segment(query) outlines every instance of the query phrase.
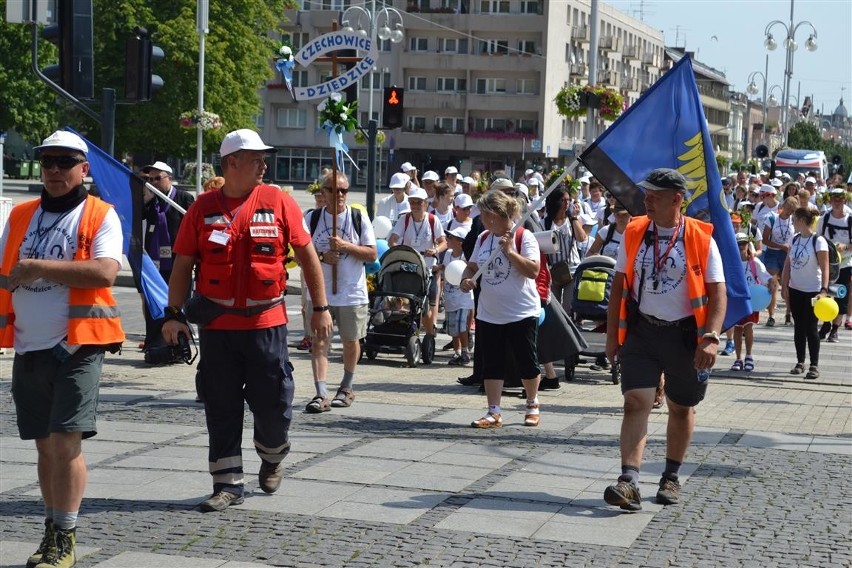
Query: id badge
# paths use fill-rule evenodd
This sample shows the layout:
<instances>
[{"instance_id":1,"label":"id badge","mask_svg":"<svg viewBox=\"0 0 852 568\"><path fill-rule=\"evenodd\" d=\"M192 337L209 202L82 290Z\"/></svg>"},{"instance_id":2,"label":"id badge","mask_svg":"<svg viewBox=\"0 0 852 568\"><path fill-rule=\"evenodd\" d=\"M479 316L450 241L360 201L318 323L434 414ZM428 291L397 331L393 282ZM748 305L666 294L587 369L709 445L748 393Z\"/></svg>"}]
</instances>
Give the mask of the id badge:
<instances>
[{"instance_id":1,"label":"id badge","mask_svg":"<svg viewBox=\"0 0 852 568\"><path fill-rule=\"evenodd\" d=\"M209 238L210 241L221 245L226 245L229 241L230 236L227 232L219 230L214 230L211 234Z\"/></svg>"},{"instance_id":2,"label":"id badge","mask_svg":"<svg viewBox=\"0 0 852 568\"><path fill-rule=\"evenodd\" d=\"M422 241L420 238L415 238L412 243L412 248L415 248L417 251Z\"/></svg>"}]
</instances>

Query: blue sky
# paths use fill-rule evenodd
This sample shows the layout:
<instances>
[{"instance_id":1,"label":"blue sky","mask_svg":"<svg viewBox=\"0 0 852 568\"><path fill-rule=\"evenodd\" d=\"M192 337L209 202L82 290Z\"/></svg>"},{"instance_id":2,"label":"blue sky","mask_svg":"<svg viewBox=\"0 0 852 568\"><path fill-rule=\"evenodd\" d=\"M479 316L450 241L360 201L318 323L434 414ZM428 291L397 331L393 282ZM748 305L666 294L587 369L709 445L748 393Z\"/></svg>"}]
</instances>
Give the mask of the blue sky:
<instances>
[{"instance_id":1,"label":"blue sky","mask_svg":"<svg viewBox=\"0 0 852 568\"><path fill-rule=\"evenodd\" d=\"M696 60L722 71L736 90L744 92L749 74L754 71L764 72L767 52L769 57L768 88L775 84L783 88L785 55L782 43L786 33L782 25L775 24L771 31L780 46L774 51L768 53L763 45L765 27L774 19L789 25L791 0L645 0L605 0L607 4L638 19L640 4L645 10L644 22L664 32L666 45L685 46L687 50L696 52ZM794 4L794 24L805 21L811 22L818 32L818 50L810 53L803 47L810 33L810 26L800 25L795 35L798 46L794 58L791 94L796 96L801 81L801 99L813 94L816 109L830 114L838 104L842 86L845 106L852 111L852 0L796 0ZM760 91L756 97L762 97L762 82L757 80ZM780 99L780 90L775 90L776 96Z\"/></svg>"}]
</instances>

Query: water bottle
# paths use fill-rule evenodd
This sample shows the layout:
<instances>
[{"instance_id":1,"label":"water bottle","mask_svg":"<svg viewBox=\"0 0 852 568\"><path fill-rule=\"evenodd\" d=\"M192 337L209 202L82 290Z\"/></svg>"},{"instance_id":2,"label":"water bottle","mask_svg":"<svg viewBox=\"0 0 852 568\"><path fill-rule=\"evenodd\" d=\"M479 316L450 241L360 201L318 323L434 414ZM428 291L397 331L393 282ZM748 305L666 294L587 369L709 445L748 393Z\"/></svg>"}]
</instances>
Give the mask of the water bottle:
<instances>
[{"instance_id":1,"label":"water bottle","mask_svg":"<svg viewBox=\"0 0 852 568\"><path fill-rule=\"evenodd\" d=\"M703 384L707 382L710 377L712 369L710 368L706 368L697 370L697 379L699 384Z\"/></svg>"}]
</instances>

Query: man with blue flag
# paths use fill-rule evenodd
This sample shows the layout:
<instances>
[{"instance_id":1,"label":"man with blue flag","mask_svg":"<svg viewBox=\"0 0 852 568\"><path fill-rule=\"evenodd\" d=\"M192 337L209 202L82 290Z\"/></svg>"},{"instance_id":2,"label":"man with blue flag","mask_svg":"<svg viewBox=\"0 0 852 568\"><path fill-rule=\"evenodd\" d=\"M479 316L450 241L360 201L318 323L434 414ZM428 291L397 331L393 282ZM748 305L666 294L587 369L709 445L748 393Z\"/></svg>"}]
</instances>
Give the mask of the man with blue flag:
<instances>
[{"instance_id":1,"label":"man with blue flag","mask_svg":"<svg viewBox=\"0 0 852 568\"><path fill-rule=\"evenodd\" d=\"M666 469L656 498L663 503L676 503L679 498L678 469L686 454L694 423L693 407L704 397L709 370L715 362L717 334L751 313L750 299L715 160L715 156L689 56L685 56L581 155L580 160L633 215L631 245L623 248L611 297L625 295L622 305L610 303L607 355L621 357L625 411L621 438L622 477L604 493L607 502L632 511L642 508L637 484L654 390L661 372L665 372L669 412ZM670 347L659 336L669 334L673 345L683 345L685 349L668 349L663 353L639 347L650 333L655 336L654 345ZM652 305L665 296L664 306Z\"/></svg>"}]
</instances>

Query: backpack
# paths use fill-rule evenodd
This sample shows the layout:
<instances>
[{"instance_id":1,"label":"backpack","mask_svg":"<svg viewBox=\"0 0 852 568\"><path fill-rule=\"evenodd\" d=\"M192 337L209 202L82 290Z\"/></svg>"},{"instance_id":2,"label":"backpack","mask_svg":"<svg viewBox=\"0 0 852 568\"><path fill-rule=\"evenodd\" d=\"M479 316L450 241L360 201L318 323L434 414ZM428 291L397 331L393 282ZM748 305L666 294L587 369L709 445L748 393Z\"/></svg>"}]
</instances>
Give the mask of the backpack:
<instances>
[{"instance_id":1,"label":"backpack","mask_svg":"<svg viewBox=\"0 0 852 568\"><path fill-rule=\"evenodd\" d=\"M828 246L828 257L829 261L828 274L829 285L835 283L839 277L840 265L842 258L834 243L829 239L824 238ZM812 243L816 255L816 243L818 236L814 234ZM797 234L793 239L792 243L795 244L800 237L801 236Z\"/></svg>"},{"instance_id":2,"label":"backpack","mask_svg":"<svg viewBox=\"0 0 852 568\"><path fill-rule=\"evenodd\" d=\"M831 213L830 211L824 214L821 234L824 238L826 234L826 230L830 228L830 236L825 240L833 240L835 232L839 228L834 225L829 224ZM846 215L847 227L847 232L852 240L852 215Z\"/></svg>"},{"instance_id":3,"label":"backpack","mask_svg":"<svg viewBox=\"0 0 852 568\"><path fill-rule=\"evenodd\" d=\"M352 218L352 223L356 234L360 240L362 225L362 219L360 210L353 207L350 207ZM311 216L309 225L310 227L310 234L313 236L316 230L321 214L325 208L315 208L311 210Z\"/></svg>"},{"instance_id":4,"label":"backpack","mask_svg":"<svg viewBox=\"0 0 852 568\"><path fill-rule=\"evenodd\" d=\"M435 230L437 219L433 213L427 213L432 233L432 238L434 244L435 241ZM405 232L406 232L411 220L411 214L406 212L404 220L403 234L400 238L404 237Z\"/></svg>"}]
</instances>

